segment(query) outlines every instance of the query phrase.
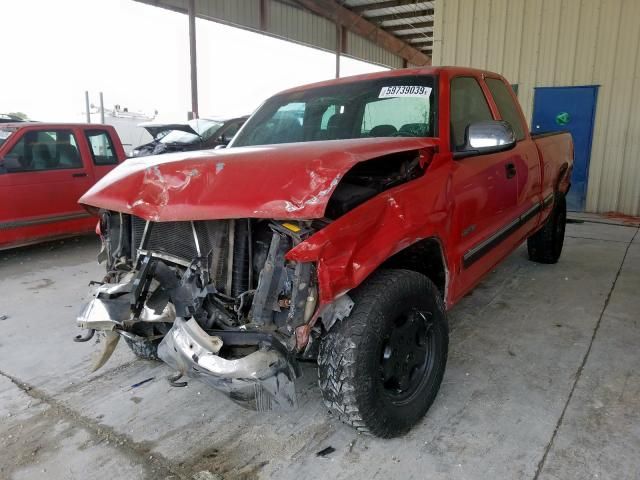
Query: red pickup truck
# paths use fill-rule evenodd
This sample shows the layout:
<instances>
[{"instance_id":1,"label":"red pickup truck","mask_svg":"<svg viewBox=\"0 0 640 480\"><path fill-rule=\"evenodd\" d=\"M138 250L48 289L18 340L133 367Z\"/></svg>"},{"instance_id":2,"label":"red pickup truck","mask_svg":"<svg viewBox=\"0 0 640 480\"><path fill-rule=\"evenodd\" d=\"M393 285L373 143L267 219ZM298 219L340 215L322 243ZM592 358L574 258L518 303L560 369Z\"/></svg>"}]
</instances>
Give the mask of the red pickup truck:
<instances>
[{"instance_id":1,"label":"red pickup truck","mask_svg":"<svg viewBox=\"0 0 640 480\"><path fill-rule=\"evenodd\" d=\"M99 216L107 276L76 320L84 330L75 340L86 341L97 331L106 337L96 368L105 362L121 336L138 356L161 359L178 372L169 381L179 387L181 376L197 378L228 394L236 403L262 411L296 406L295 380L300 374L298 359L317 359L321 394L332 411L358 430L387 438L404 433L420 420L434 400L443 377L448 352L447 312L500 261L526 240L531 261L556 263L562 248L573 153L571 136L564 133L532 138L511 86L498 74L470 69L442 67L391 71L335 80L289 90L272 97L248 120L227 149L132 159L102 179L80 201Z\"/></svg>"},{"instance_id":2,"label":"red pickup truck","mask_svg":"<svg viewBox=\"0 0 640 480\"><path fill-rule=\"evenodd\" d=\"M78 200L92 185L125 159L125 154L117 133L112 126L89 124L60 124L22 122L0 124L0 250L8 248L93 231L97 220L78 204Z\"/></svg>"}]
</instances>

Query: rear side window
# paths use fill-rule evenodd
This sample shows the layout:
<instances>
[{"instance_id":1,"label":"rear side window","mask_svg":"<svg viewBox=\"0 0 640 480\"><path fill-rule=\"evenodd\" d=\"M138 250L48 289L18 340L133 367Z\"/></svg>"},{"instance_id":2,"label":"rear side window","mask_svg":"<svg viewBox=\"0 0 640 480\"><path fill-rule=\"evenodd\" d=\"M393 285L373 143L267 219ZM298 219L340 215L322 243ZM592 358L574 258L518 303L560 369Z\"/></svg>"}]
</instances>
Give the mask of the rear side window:
<instances>
[{"instance_id":1,"label":"rear side window","mask_svg":"<svg viewBox=\"0 0 640 480\"><path fill-rule=\"evenodd\" d=\"M115 153L112 141L108 133L103 130L87 130L85 134L90 147L94 164L99 166L108 165L114 165L118 163L118 159Z\"/></svg>"},{"instance_id":2,"label":"rear side window","mask_svg":"<svg viewBox=\"0 0 640 480\"><path fill-rule=\"evenodd\" d=\"M497 79L487 78L486 82L499 110L502 119L510 123L516 136L517 140L521 140L525 138L524 130L518 109L506 86L501 80Z\"/></svg>"},{"instance_id":3,"label":"rear side window","mask_svg":"<svg viewBox=\"0 0 640 480\"><path fill-rule=\"evenodd\" d=\"M453 149L458 150L464 146L466 129L469 124L493 119L489 106L482 90L476 79L472 77L457 77L451 80L450 95L450 111Z\"/></svg>"},{"instance_id":4,"label":"rear side window","mask_svg":"<svg viewBox=\"0 0 640 480\"><path fill-rule=\"evenodd\" d=\"M4 157L3 165L7 172L21 172L79 168L83 167L75 136L70 130L47 130L45 131L27 131L23 136Z\"/></svg>"}]
</instances>

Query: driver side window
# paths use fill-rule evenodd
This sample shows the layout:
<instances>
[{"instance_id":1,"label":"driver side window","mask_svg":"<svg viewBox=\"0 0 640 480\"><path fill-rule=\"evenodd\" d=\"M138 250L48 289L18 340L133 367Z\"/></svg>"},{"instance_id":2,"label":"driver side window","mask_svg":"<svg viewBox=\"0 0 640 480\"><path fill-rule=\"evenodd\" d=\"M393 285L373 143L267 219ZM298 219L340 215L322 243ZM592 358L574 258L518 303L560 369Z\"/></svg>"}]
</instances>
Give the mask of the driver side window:
<instances>
[{"instance_id":1,"label":"driver side window","mask_svg":"<svg viewBox=\"0 0 640 480\"><path fill-rule=\"evenodd\" d=\"M23 136L6 155L4 159L4 167L8 173L78 168L82 168L82 162L73 133L68 130L55 130L41 131L33 130L25 132Z\"/></svg>"},{"instance_id":2,"label":"driver side window","mask_svg":"<svg viewBox=\"0 0 640 480\"><path fill-rule=\"evenodd\" d=\"M271 117L250 133L249 141L253 144L277 144L293 142L298 142L303 140L303 126L306 107L306 103L302 102L291 102L280 107Z\"/></svg>"},{"instance_id":3,"label":"driver side window","mask_svg":"<svg viewBox=\"0 0 640 480\"><path fill-rule=\"evenodd\" d=\"M484 94L479 84L475 78L471 77L457 77L451 80L450 93L450 108L451 134L452 150L460 150L465 144L465 138L466 128L472 123L489 120L494 120Z\"/></svg>"}]
</instances>

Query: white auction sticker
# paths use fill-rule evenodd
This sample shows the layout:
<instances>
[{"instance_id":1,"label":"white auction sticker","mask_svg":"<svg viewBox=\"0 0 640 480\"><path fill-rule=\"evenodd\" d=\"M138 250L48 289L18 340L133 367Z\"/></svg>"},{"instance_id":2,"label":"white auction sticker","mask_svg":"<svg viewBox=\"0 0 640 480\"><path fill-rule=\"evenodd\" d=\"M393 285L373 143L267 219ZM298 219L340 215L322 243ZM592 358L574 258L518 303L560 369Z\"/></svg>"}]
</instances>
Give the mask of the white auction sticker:
<instances>
[{"instance_id":1,"label":"white auction sticker","mask_svg":"<svg viewBox=\"0 0 640 480\"><path fill-rule=\"evenodd\" d=\"M429 98L432 88L429 87L416 85L412 86L390 86L382 87L378 98L405 97L410 97Z\"/></svg>"}]
</instances>

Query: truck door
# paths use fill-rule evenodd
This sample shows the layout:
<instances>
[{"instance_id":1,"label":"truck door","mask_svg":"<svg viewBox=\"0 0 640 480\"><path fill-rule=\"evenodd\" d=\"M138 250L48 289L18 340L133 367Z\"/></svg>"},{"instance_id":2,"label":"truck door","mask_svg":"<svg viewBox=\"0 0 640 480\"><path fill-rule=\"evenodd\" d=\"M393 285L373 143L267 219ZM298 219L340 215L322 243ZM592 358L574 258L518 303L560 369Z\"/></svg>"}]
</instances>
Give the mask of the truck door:
<instances>
[{"instance_id":1,"label":"truck door","mask_svg":"<svg viewBox=\"0 0 640 480\"><path fill-rule=\"evenodd\" d=\"M77 202L79 198L93 183L92 173L83 164L78 147L77 137L72 129L46 129L25 129L22 134L3 157L3 168L0 174L0 245L27 243L41 238L68 234L87 230L88 221L92 221L87 213Z\"/></svg>"},{"instance_id":2,"label":"truck door","mask_svg":"<svg viewBox=\"0 0 640 480\"><path fill-rule=\"evenodd\" d=\"M463 295L468 290L510 250L503 242L511 232L512 224L518 219L517 206L518 187L515 170L508 152L498 153L463 157L455 160L452 179L451 193L454 204L451 233L452 237L451 245L456 245L456 256L459 260L457 281L453 288L455 297ZM494 119L487 98L476 77L456 77L451 80L450 90L451 142L453 152L464 146L466 130L469 124Z\"/></svg>"}]
</instances>

